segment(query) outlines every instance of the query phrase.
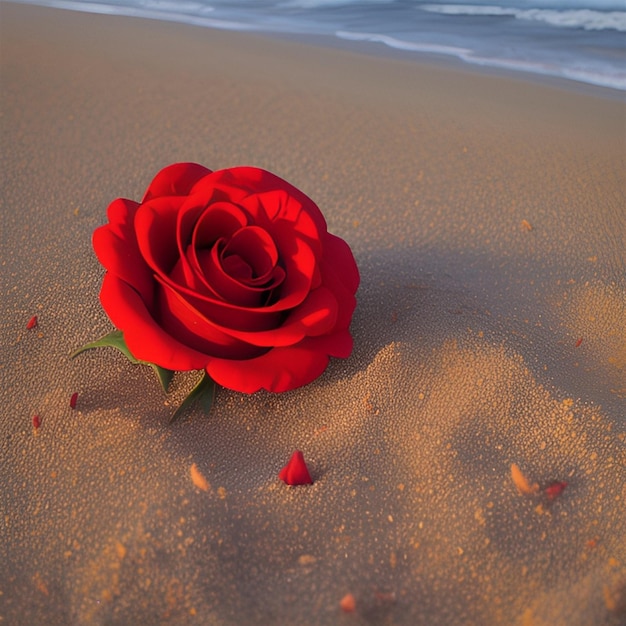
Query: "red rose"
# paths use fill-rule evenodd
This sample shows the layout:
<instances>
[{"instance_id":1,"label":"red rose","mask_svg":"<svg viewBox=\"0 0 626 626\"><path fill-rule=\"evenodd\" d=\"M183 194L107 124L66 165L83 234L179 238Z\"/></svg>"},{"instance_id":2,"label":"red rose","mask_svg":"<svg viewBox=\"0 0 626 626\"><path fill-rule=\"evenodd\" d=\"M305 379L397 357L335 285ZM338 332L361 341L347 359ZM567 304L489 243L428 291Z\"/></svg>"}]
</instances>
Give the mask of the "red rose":
<instances>
[{"instance_id":1,"label":"red rose","mask_svg":"<svg viewBox=\"0 0 626 626\"><path fill-rule=\"evenodd\" d=\"M353 349L349 328L360 276L351 250L343 240L327 232L326 222L315 203L289 183L266 171L248 166L213 172L193 162L167 166L152 181L141 203L119 198L108 207L109 223L96 230L92 240L97 257L107 270L100 294L101 303L114 325L122 331L127 347L135 358L172 370L204 370L218 384L237 391L253 392L262 388L275 392L287 391L311 382L325 370L330 356L347 358Z\"/></svg>"}]
</instances>

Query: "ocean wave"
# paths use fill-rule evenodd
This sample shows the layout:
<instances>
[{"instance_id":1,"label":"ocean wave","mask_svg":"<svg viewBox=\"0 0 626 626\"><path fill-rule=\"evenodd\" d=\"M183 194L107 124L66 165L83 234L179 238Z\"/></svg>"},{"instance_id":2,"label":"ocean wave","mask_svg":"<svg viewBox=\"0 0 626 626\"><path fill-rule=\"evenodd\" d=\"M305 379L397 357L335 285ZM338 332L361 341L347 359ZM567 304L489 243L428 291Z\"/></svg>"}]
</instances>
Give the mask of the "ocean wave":
<instances>
[{"instance_id":1,"label":"ocean wave","mask_svg":"<svg viewBox=\"0 0 626 626\"><path fill-rule=\"evenodd\" d=\"M150 10L157 10L170 12L185 13L200 15L204 13L211 12L215 10L213 6L208 5L203 2L197 2L181 0L140 0L138 3L139 6Z\"/></svg>"},{"instance_id":2,"label":"ocean wave","mask_svg":"<svg viewBox=\"0 0 626 626\"><path fill-rule=\"evenodd\" d=\"M521 9L489 5L426 4L418 7L422 10L446 15L487 16L511 16L517 19L541 22L557 27L576 28L582 28L586 30L615 30L626 33L626 11L600 11L589 9L572 9L562 10L533 8L529 9Z\"/></svg>"},{"instance_id":3,"label":"ocean wave","mask_svg":"<svg viewBox=\"0 0 626 626\"><path fill-rule=\"evenodd\" d=\"M363 41L383 44L391 48L412 52L438 54L453 56L464 62L485 67L498 68L510 71L520 71L535 74L563 78L623 91L626 91L626 71L607 66L599 67L586 67L582 64L565 65L554 63L482 55L471 49L437 44L405 41L390 36L373 33L364 33L344 31L338 31L334 34L339 38L352 41Z\"/></svg>"},{"instance_id":4,"label":"ocean wave","mask_svg":"<svg viewBox=\"0 0 626 626\"><path fill-rule=\"evenodd\" d=\"M336 36L344 40L373 42L410 53L447 55L472 64L560 77L626 91L626 70L624 63L623 33L626 29L626 12L593 10L588 8L558 10L551 7L580 6L611 6L616 0L478 0L481 5L437 4L432 0L421 6L419 0L398 3L387 0L228 0L12 0L18 2L96 13L170 21L217 29L238 31ZM517 26L513 37L510 29L500 28L497 21L486 38L484 20L478 20L475 29L471 19L464 19L463 15L508 16ZM441 14L441 18L432 17L426 31L415 18L417 8ZM542 46L541 34L547 27L552 29L547 46ZM506 2L525 3L525 8L499 6ZM352 5L353 11L336 10L339 5ZM318 6L314 12L294 6ZM499 2L499 5L487 6L488 1ZM386 10L392 3L395 11ZM538 22L547 24L539 29Z\"/></svg>"},{"instance_id":5,"label":"ocean wave","mask_svg":"<svg viewBox=\"0 0 626 626\"><path fill-rule=\"evenodd\" d=\"M470 49L444 45L429 43L412 42L401 40L391 36L373 33L361 33L345 31L336 31L335 34L338 38L351 41L364 41L384 44L391 48L407 51L443 54L455 56L461 58L472 53Z\"/></svg>"},{"instance_id":6,"label":"ocean wave","mask_svg":"<svg viewBox=\"0 0 626 626\"><path fill-rule=\"evenodd\" d=\"M169 5L166 9L162 7L150 9L145 6L132 6L116 3L109 4L97 2L88 2L77 0L13 0L23 4L31 4L67 10L105 15L110 15L176 22L209 28L213 28L221 30L244 31L252 32L268 30L250 23L204 17L194 12L182 12L175 2L161 3ZM214 9L203 4L205 13ZM177 8L176 12L172 11L173 6ZM155 8L160 2L154 2Z\"/></svg>"},{"instance_id":7,"label":"ocean wave","mask_svg":"<svg viewBox=\"0 0 626 626\"><path fill-rule=\"evenodd\" d=\"M276 5L279 8L286 8L290 9L295 8L306 9L331 8L345 6L356 6L378 4L391 4L396 0L310 0L279 0Z\"/></svg>"}]
</instances>

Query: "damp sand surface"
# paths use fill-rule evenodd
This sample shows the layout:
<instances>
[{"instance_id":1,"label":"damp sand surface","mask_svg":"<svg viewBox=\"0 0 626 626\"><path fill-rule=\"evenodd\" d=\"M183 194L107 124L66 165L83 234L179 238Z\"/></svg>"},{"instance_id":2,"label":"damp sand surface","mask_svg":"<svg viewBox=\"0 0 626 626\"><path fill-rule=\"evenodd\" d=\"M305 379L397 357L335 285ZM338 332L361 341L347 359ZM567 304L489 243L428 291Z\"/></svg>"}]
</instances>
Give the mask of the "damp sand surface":
<instances>
[{"instance_id":1,"label":"damp sand surface","mask_svg":"<svg viewBox=\"0 0 626 626\"><path fill-rule=\"evenodd\" d=\"M2 182L0 280L1 459L0 614L6 624L311 624L617 626L626 620L626 258L624 106L619 100L516 79L253 36L125 18L1 4ZM194 374L178 375L167 398L149 369L131 365L113 350L91 351L70 362L71 351L112 329L97 300L102 273L89 241L114 197L138 198L159 168L186 159L215 169L244 164L267 168L301 188L322 207L331 231L350 242L363 275L353 325L355 348L351 359L334 362L316 383L286 394L218 392L213 412L167 427L168 417L194 383ZM276 477L295 449L302 449L315 483L289 488Z\"/></svg>"}]
</instances>

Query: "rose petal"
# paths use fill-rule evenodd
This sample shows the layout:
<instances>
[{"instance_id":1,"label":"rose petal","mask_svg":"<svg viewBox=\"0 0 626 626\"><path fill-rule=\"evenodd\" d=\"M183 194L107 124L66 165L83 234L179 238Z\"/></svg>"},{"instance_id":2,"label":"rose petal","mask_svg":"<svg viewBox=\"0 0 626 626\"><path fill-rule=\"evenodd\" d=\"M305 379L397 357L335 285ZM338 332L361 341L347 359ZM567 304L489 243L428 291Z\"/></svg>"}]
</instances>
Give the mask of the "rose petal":
<instances>
[{"instance_id":1,"label":"rose petal","mask_svg":"<svg viewBox=\"0 0 626 626\"><path fill-rule=\"evenodd\" d=\"M267 350L241 341L225 332L210 320L205 318L178 293L166 283L162 283L158 298L159 322L165 331L173 336L186 345L201 351L208 355L231 359L247 359L257 356Z\"/></svg>"},{"instance_id":2,"label":"rose petal","mask_svg":"<svg viewBox=\"0 0 626 626\"><path fill-rule=\"evenodd\" d=\"M308 336L318 336L328 333L336 327L338 304L334 294L326 288L320 288L311 293L303 304L292 311L286 319L272 328L239 330L218 324L214 319L206 317L184 297L166 283L162 283L162 295L159 301L159 319L166 329L188 345L199 348L206 344L207 351L211 345L215 349L220 348L218 353L207 352L218 357L249 358L259 353L252 347L263 348L282 347L296 344ZM246 349L240 343L245 343Z\"/></svg>"},{"instance_id":3,"label":"rose petal","mask_svg":"<svg viewBox=\"0 0 626 626\"><path fill-rule=\"evenodd\" d=\"M308 337L298 344L298 347L302 347L311 350L327 354L328 356L340 358L347 358L351 354L353 346L353 340L351 335L347 329L343 329L317 337Z\"/></svg>"},{"instance_id":4,"label":"rose petal","mask_svg":"<svg viewBox=\"0 0 626 626\"><path fill-rule=\"evenodd\" d=\"M190 194L198 194L206 197L211 198L215 201L225 201L234 203L238 203L252 194L257 192L262 188L255 186L250 186L250 181L243 179L235 181L229 173L230 169L221 170L215 171L199 180L192 189Z\"/></svg>"},{"instance_id":5,"label":"rose petal","mask_svg":"<svg viewBox=\"0 0 626 626\"><path fill-rule=\"evenodd\" d=\"M194 194L184 201L178 212L176 228L176 239L179 252L180 264L179 270L183 278L181 283L191 288L214 296L215 292L207 285L202 276L195 257L196 250L211 249L216 241L224 237L228 238L240 228L248 224L248 215L235 205L228 202L213 202L214 198L210 195Z\"/></svg>"},{"instance_id":6,"label":"rose petal","mask_svg":"<svg viewBox=\"0 0 626 626\"><path fill-rule=\"evenodd\" d=\"M329 232L324 240L324 259L331 260L335 273L350 293L355 294L359 286L360 280L359 271L352 252L348 244L342 239L330 233Z\"/></svg>"},{"instance_id":7,"label":"rose petal","mask_svg":"<svg viewBox=\"0 0 626 626\"><path fill-rule=\"evenodd\" d=\"M219 239L228 239L236 232L248 224L249 216L239 207L229 202L214 202L209 209L205 209L194 223L191 244L185 252L184 258L191 271L191 279L185 284L190 288L214 297L219 297L213 288L209 284L204 274L199 258L209 253ZM181 220L181 230L185 225Z\"/></svg>"},{"instance_id":8,"label":"rose petal","mask_svg":"<svg viewBox=\"0 0 626 626\"><path fill-rule=\"evenodd\" d=\"M272 310L268 307L252 308L246 308L231 304L215 298L204 296L184 287L178 285L167 277L157 276L158 283L175 293L193 310L193 314L210 321L217 326L228 329L229 334L232 327L237 328L241 327L254 332L273 329L280 325L285 316L282 311Z\"/></svg>"},{"instance_id":9,"label":"rose petal","mask_svg":"<svg viewBox=\"0 0 626 626\"><path fill-rule=\"evenodd\" d=\"M204 207L202 213L195 219L193 226L192 247L197 250L210 248L220 239L229 238L236 232L249 224L249 215L239 206L231 202L212 202L210 208ZM198 194L193 196L194 202L198 202L202 195ZM186 224L181 220L181 228L186 228Z\"/></svg>"},{"instance_id":10,"label":"rose petal","mask_svg":"<svg viewBox=\"0 0 626 626\"><path fill-rule=\"evenodd\" d=\"M232 361L224 359L210 359L206 369L208 374L216 383L232 390L247 393L254 393L262 388L272 392L283 392L292 390L310 383L321 375L327 367L330 356L346 357L350 354L352 347L352 338L346 330L329 335L307 338L295 346L275 348L259 357L245 361Z\"/></svg>"},{"instance_id":11,"label":"rose petal","mask_svg":"<svg viewBox=\"0 0 626 626\"><path fill-rule=\"evenodd\" d=\"M232 272L231 275L241 281L251 284L263 284L269 279L279 260L278 250L270 235L263 229L256 226L248 226L234 233L223 250L222 257L225 263L231 257L236 257L242 260L250 269L249 275L236 277Z\"/></svg>"},{"instance_id":12,"label":"rose petal","mask_svg":"<svg viewBox=\"0 0 626 626\"><path fill-rule=\"evenodd\" d=\"M271 289L280 285L284 278L284 271L279 267L274 284L258 287L250 286L246 283L252 282L249 277L252 273L252 269L241 257L233 256L222 259L221 249L223 246L219 245L197 256L201 267L202 274L210 286L223 300L231 305L247 308L256 308L263 305L267 300L271 292ZM241 279L234 278L232 274L239 274Z\"/></svg>"},{"instance_id":13,"label":"rose petal","mask_svg":"<svg viewBox=\"0 0 626 626\"><path fill-rule=\"evenodd\" d=\"M326 224L321 225L316 222L312 213L319 214L319 209L309 200L305 205L283 190L275 190L255 194L243 201L242 205L252 213L254 222L267 228L274 233L277 227L283 230L286 236L290 238L304 238L310 246L314 248L317 256L321 254L321 241L326 235Z\"/></svg>"},{"instance_id":14,"label":"rose petal","mask_svg":"<svg viewBox=\"0 0 626 626\"><path fill-rule=\"evenodd\" d=\"M278 252L272 240L264 230L257 227L248 227L238 230L225 245L219 242L211 250L198 253L197 259L207 283L216 292L228 303L244 307L257 307L266 304L272 292L280 286L285 277L285 271L277 265L278 259Z\"/></svg>"},{"instance_id":15,"label":"rose petal","mask_svg":"<svg viewBox=\"0 0 626 626\"><path fill-rule=\"evenodd\" d=\"M167 282L173 285L180 286L185 289L189 289L193 292L199 295L212 298L216 300L221 300L220 295L202 280L201 272L196 272L186 260L183 256L175 265L167 277ZM194 283L201 286L194 288Z\"/></svg>"},{"instance_id":16,"label":"rose petal","mask_svg":"<svg viewBox=\"0 0 626 626\"><path fill-rule=\"evenodd\" d=\"M279 347L295 345L307 337L318 336L328 333L336 327L338 312L338 304L334 293L325 287L321 287L311 292L305 302L293 309L282 323L277 327L265 330L241 330L230 328L223 328L225 332L236 338L256 346L271 347Z\"/></svg>"},{"instance_id":17,"label":"rose petal","mask_svg":"<svg viewBox=\"0 0 626 626\"><path fill-rule=\"evenodd\" d=\"M100 300L112 323L119 329L123 331L126 344L131 353L136 359L154 363L168 369L185 371L203 369L207 363L209 357L179 342L164 331L152 317L140 295L129 285L110 273L106 273L104 278L100 294Z\"/></svg>"},{"instance_id":18,"label":"rose petal","mask_svg":"<svg viewBox=\"0 0 626 626\"><path fill-rule=\"evenodd\" d=\"M296 187L272 173L259 168L244 166L215 171L201 183L208 182L215 188L225 187L230 191L234 189L241 190L241 198L253 194L261 194L278 190L282 190L304 207L308 216L313 220L319 233L326 232L327 228L325 220L320 210L312 200Z\"/></svg>"},{"instance_id":19,"label":"rose petal","mask_svg":"<svg viewBox=\"0 0 626 626\"><path fill-rule=\"evenodd\" d=\"M285 467L283 467L279 473L279 479L292 486L308 484L313 484L313 480L312 480L302 453L300 450L296 450Z\"/></svg>"},{"instance_id":20,"label":"rose petal","mask_svg":"<svg viewBox=\"0 0 626 626\"><path fill-rule=\"evenodd\" d=\"M548 499L553 500L557 498L567 487L568 483L564 481L554 481L546 487L544 491L548 498Z\"/></svg>"},{"instance_id":21,"label":"rose petal","mask_svg":"<svg viewBox=\"0 0 626 626\"><path fill-rule=\"evenodd\" d=\"M347 288L341 278L341 269L333 264L324 259L320 265L323 278L322 282L335 296L339 305L335 329L348 329L357 303L353 292Z\"/></svg>"},{"instance_id":22,"label":"rose petal","mask_svg":"<svg viewBox=\"0 0 626 626\"><path fill-rule=\"evenodd\" d=\"M109 205L107 212L109 223L96 229L93 234L92 242L96 255L100 262L108 271L136 289L148 306L152 305L154 285L152 278L152 273L141 255L137 242L133 223L139 204L130 200L118 199Z\"/></svg>"},{"instance_id":23,"label":"rose petal","mask_svg":"<svg viewBox=\"0 0 626 626\"><path fill-rule=\"evenodd\" d=\"M140 206L135 216L134 225L139 250L146 264L157 274L166 275L170 273L180 258L177 240L177 233L176 229L179 210L187 199L183 197L169 197L167 198L155 198Z\"/></svg>"},{"instance_id":24,"label":"rose petal","mask_svg":"<svg viewBox=\"0 0 626 626\"><path fill-rule=\"evenodd\" d=\"M174 164L163 168L155 177L147 189L142 201L145 202L153 198L167 196L186 196L197 182L212 172L212 171L201 165L194 163L183 163Z\"/></svg>"},{"instance_id":25,"label":"rose petal","mask_svg":"<svg viewBox=\"0 0 626 626\"><path fill-rule=\"evenodd\" d=\"M199 181L192 193L199 193L217 198L221 196L239 204L250 213L251 222L265 228L274 236L274 232L269 228L269 224L280 225L290 225L283 231L291 237L304 238L314 251L317 259L322 252L320 242L327 231L326 222L319 208L308 196L286 181L267 171L251 167L238 167L217 171Z\"/></svg>"}]
</instances>

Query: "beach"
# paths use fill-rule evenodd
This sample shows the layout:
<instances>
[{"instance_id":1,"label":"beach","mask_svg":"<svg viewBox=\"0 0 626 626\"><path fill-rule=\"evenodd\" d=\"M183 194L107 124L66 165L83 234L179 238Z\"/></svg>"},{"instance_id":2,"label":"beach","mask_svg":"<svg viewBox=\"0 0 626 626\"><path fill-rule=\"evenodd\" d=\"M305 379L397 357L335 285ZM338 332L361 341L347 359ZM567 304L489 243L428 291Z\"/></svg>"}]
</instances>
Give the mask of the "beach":
<instances>
[{"instance_id":1,"label":"beach","mask_svg":"<svg viewBox=\"0 0 626 626\"><path fill-rule=\"evenodd\" d=\"M0 214L1 449L0 620L1 624L420 625L619 626L626 618L626 107L616 91L471 69L459 63L418 62L279 38L117 16L0 3L2 179ZM105 271L95 258L90 236L106 219L106 208L117 197L139 199L158 170L178 161L194 161L214 170L247 164L270 170L302 190L320 206L332 232L350 243L362 275L352 327L353 356L334 360L319 380L292 392L243 394L219 388L213 409L170 426L167 419L195 382L194 373L178 374L167 397L149 368L131 364L114 349L93 350L70 360L72 351L113 329L97 298ZM296 448L304 452L314 485L290 487L277 476Z\"/></svg>"}]
</instances>

